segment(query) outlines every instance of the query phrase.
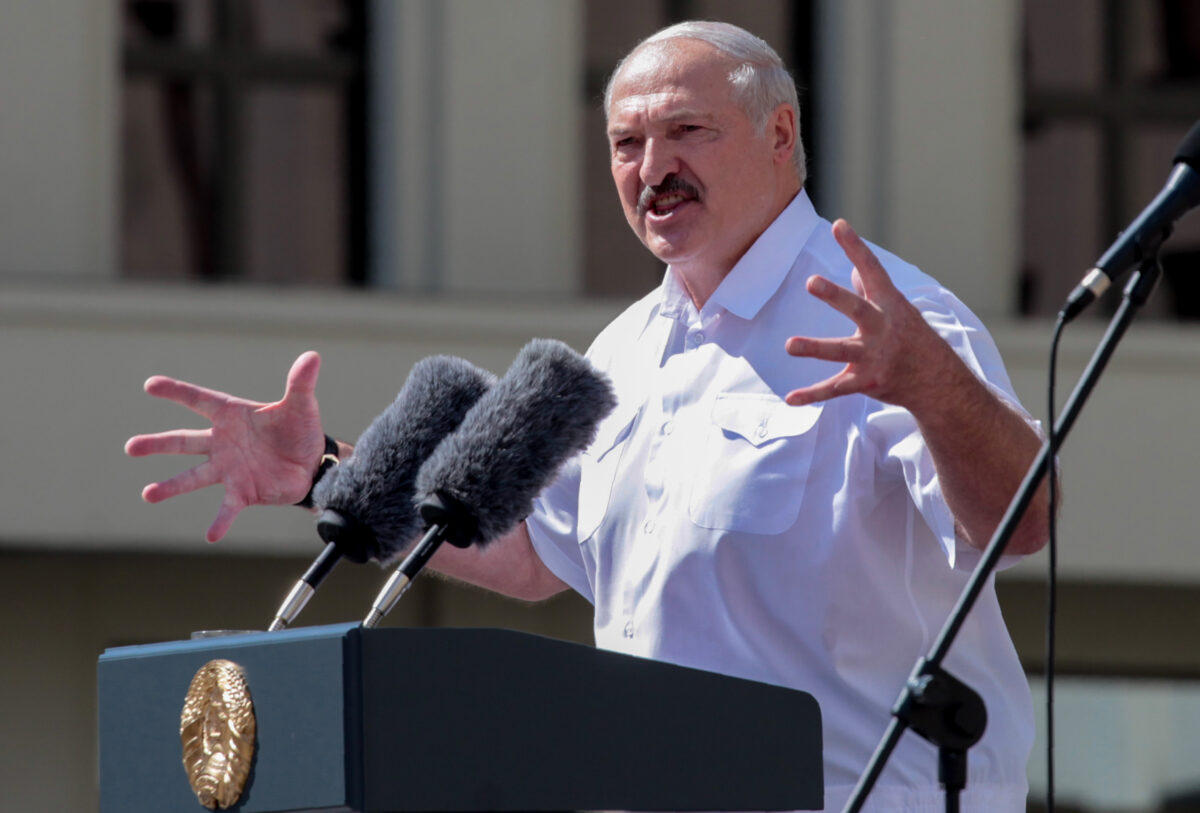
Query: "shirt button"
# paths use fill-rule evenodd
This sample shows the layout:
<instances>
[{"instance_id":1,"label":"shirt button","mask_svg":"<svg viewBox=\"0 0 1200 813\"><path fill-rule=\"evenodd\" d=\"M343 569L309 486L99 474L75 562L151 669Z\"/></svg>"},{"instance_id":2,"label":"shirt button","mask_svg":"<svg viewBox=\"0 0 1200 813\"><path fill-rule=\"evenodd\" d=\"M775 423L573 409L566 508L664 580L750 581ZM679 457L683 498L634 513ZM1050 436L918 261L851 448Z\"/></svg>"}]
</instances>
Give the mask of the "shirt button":
<instances>
[{"instance_id":1,"label":"shirt button","mask_svg":"<svg viewBox=\"0 0 1200 813\"><path fill-rule=\"evenodd\" d=\"M651 519L647 519L644 524L643 529L646 534L653 534L655 527L655 522Z\"/></svg>"},{"instance_id":2,"label":"shirt button","mask_svg":"<svg viewBox=\"0 0 1200 813\"><path fill-rule=\"evenodd\" d=\"M628 621L624 628L624 636L627 638L632 638L634 635L634 628L632 622Z\"/></svg>"},{"instance_id":3,"label":"shirt button","mask_svg":"<svg viewBox=\"0 0 1200 813\"><path fill-rule=\"evenodd\" d=\"M761 425L757 428L756 433L757 437L764 438L767 434L767 428L765 425Z\"/></svg>"},{"instance_id":4,"label":"shirt button","mask_svg":"<svg viewBox=\"0 0 1200 813\"><path fill-rule=\"evenodd\" d=\"M669 420L664 422L661 428L661 432L665 435L670 435L673 430L673 422Z\"/></svg>"},{"instance_id":5,"label":"shirt button","mask_svg":"<svg viewBox=\"0 0 1200 813\"><path fill-rule=\"evenodd\" d=\"M695 346L703 343L705 339L705 335L702 331L698 331L692 335L692 342L693 346Z\"/></svg>"}]
</instances>

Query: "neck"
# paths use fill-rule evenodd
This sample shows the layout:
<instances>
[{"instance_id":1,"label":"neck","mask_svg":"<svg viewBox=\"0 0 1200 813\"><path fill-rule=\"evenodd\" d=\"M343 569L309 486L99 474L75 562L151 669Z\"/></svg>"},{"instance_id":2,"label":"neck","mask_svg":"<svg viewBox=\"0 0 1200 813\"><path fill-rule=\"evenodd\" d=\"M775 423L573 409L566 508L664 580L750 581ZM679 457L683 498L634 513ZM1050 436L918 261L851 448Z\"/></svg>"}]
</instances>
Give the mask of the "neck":
<instances>
[{"instance_id":1,"label":"neck","mask_svg":"<svg viewBox=\"0 0 1200 813\"><path fill-rule=\"evenodd\" d=\"M753 244L801 191L802 187L798 183L784 189L761 226L733 257L722 259L716 262L706 262L706 257L671 265L698 311L707 301Z\"/></svg>"},{"instance_id":2,"label":"neck","mask_svg":"<svg viewBox=\"0 0 1200 813\"><path fill-rule=\"evenodd\" d=\"M686 264L678 266L673 264L672 268L697 309L700 310L732 269L732 265L723 270L712 268L698 268L693 265Z\"/></svg>"}]
</instances>

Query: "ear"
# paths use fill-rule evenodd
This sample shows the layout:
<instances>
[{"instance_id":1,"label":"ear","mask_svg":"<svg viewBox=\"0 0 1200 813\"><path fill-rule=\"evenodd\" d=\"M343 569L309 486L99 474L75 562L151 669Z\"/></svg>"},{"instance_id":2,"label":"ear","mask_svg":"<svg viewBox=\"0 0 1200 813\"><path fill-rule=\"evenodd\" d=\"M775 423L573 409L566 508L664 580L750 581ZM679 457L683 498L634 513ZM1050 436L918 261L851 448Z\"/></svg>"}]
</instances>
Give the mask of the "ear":
<instances>
[{"instance_id":1,"label":"ear","mask_svg":"<svg viewBox=\"0 0 1200 813\"><path fill-rule=\"evenodd\" d=\"M795 110L788 104L782 102L771 114L767 121L766 134L771 140L774 162L781 166L790 163L797 143L797 120Z\"/></svg>"}]
</instances>

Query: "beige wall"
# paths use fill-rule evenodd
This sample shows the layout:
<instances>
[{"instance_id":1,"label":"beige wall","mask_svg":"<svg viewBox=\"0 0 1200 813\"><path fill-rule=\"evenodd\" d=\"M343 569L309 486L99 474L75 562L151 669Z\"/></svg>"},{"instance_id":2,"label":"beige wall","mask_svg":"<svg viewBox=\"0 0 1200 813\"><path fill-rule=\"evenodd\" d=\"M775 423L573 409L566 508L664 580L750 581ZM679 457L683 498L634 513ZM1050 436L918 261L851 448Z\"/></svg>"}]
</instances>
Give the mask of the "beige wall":
<instances>
[{"instance_id":1,"label":"beige wall","mask_svg":"<svg viewBox=\"0 0 1200 813\"><path fill-rule=\"evenodd\" d=\"M581 350L620 307L614 303L580 303L552 308L533 303L459 302L406 295L231 289L169 289L129 286L83 290L0 286L0 366L11 383L0 397L10 430L0 434L0 457L27 461L26 467L8 470L0 497L0 510L9 514L0 536L5 543L79 549L171 549L198 544L222 496L216 488L151 507L139 499L143 484L178 472L198 461L184 458L129 459L121 451L132 434L203 424L203 419L174 404L145 396L141 383L151 374L168 374L265 402L280 398L288 366L303 350L316 349L324 361L317 392L328 431L353 441L398 392L414 362L437 352L462 356L500 375L532 336L558 338ZM281 507L245 512L224 548L228 553L306 551L314 535L310 517Z\"/></svg>"},{"instance_id":2,"label":"beige wall","mask_svg":"<svg viewBox=\"0 0 1200 813\"><path fill-rule=\"evenodd\" d=\"M1143 322L1131 327L1061 451L1060 459L1064 480L1064 502L1060 525L1060 571L1071 579L1195 585L1200 581L1200 537L1190 507L1196 496L1194 462L1200 454L1200 433L1195 426L1196 403L1200 403L1200 326ZM1046 366L1051 327L1047 322L1029 322L1001 327L998 338L1017 390L1035 416L1046 416ZM1101 339L1101 323L1083 319L1069 328L1060 351L1058 391L1060 410ZM1017 572L1033 579L1044 578L1045 554L1023 563Z\"/></svg>"}]
</instances>

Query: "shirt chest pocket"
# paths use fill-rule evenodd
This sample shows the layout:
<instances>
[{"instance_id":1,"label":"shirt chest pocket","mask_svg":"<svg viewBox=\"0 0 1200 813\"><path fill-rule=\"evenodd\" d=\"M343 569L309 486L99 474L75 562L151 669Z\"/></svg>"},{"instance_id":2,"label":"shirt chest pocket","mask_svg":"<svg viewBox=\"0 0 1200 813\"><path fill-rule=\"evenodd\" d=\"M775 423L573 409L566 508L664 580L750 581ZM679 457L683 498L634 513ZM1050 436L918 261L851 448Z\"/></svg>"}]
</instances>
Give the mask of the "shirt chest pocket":
<instances>
[{"instance_id":1,"label":"shirt chest pocket","mask_svg":"<svg viewBox=\"0 0 1200 813\"><path fill-rule=\"evenodd\" d=\"M607 511L617 468L638 413L637 409L620 410L619 406L617 411L602 423L593 442L580 458L580 484L578 502L577 526L578 540L582 543L591 537L599 527Z\"/></svg>"},{"instance_id":2,"label":"shirt chest pocket","mask_svg":"<svg viewBox=\"0 0 1200 813\"><path fill-rule=\"evenodd\" d=\"M716 396L693 475L689 500L689 515L695 524L705 528L763 534L779 534L795 523L814 453L817 422L823 407L819 404L792 407L774 395L728 394Z\"/></svg>"}]
</instances>

